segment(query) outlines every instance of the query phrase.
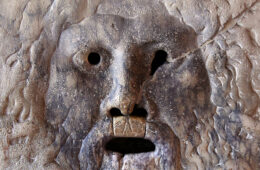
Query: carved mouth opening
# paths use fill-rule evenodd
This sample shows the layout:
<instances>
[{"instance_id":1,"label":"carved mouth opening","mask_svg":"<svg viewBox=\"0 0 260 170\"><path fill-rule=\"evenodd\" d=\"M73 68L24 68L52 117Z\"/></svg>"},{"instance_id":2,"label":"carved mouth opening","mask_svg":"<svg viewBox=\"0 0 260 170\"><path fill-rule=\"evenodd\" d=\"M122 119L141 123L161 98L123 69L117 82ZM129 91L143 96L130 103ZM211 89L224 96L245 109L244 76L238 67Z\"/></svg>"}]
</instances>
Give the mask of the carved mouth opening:
<instances>
[{"instance_id":1,"label":"carved mouth opening","mask_svg":"<svg viewBox=\"0 0 260 170\"><path fill-rule=\"evenodd\" d=\"M130 137L132 138L120 137L116 137L118 138L114 138L107 142L107 143L105 146L106 150L123 154L123 155L128 154L135 154L140 153L151 152L155 150L155 146L154 143L149 140L142 138L136 138Z\"/></svg>"}]
</instances>

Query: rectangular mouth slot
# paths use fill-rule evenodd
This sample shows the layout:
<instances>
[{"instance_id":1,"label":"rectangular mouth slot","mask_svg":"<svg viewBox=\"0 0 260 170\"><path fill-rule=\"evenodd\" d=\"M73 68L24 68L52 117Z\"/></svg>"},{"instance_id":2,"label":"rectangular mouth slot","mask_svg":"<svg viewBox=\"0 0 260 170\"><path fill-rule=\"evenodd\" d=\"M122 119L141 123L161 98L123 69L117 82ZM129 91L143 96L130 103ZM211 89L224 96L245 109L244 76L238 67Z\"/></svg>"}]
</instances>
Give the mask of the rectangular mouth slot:
<instances>
[{"instance_id":1,"label":"rectangular mouth slot","mask_svg":"<svg viewBox=\"0 0 260 170\"><path fill-rule=\"evenodd\" d=\"M131 138L121 137L116 137L118 138L114 138L107 142L105 146L106 150L114 152L117 152L125 155L126 154L135 154L140 153L151 152L155 150L155 146L154 143L149 140L142 138L137 138L129 137Z\"/></svg>"}]
</instances>

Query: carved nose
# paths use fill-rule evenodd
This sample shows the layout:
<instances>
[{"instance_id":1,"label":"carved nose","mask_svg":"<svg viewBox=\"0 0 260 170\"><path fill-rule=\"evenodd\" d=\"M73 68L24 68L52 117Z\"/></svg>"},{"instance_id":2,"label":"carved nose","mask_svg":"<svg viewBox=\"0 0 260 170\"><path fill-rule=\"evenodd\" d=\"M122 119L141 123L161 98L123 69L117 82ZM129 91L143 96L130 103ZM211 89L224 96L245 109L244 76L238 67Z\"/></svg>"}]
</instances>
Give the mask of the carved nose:
<instances>
[{"instance_id":1,"label":"carved nose","mask_svg":"<svg viewBox=\"0 0 260 170\"><path fill-rule=\"evenodd\" d=\"M132 113L133 110L135 105L138 101L140 90L140 85L137 85L134 78L126 75L126 74L119 73L118 75L115 75L113 82L113 86L109 95L109 104L110 102L108 109L111 110L112 108L116 108L120 110L120 111L123 115L127 115L131 113Z\"/></svg>"},{"instance_id":2,"label":"carved nose","mask_svg":"<svg viewBox=\"0 0 260 170\"><path fill-rule=\"evenodd\" d=\"M107 113L109 113L112 108L116 108L120 110L121 114L126 115L127 115L131 114L134 108L135 104L137 104L139 99L142 82L143 77L140 73L140 69L135 69L139 66L135 63L128 57L120 51L117 51L114 56L115 56L113 62L110 67L110 71L112 79L112 86L109 92L109 93L102 104L102 107L106 110L103 110Z\"/></svg>"},{"instance_id":3,"label":"carved nose","mask_svg":"<svg viewBox=\"0 0 260 170\"><path fill-rule=\"evenodd\" d=\"M125 94L119 94L119 102L114 104L120 109L120 110L123 115L127 115L131 113L132 113L133 110L136 102L137 102L138 93L136 92L132 92L127 90Z\"/></svg>"}]
</instances>

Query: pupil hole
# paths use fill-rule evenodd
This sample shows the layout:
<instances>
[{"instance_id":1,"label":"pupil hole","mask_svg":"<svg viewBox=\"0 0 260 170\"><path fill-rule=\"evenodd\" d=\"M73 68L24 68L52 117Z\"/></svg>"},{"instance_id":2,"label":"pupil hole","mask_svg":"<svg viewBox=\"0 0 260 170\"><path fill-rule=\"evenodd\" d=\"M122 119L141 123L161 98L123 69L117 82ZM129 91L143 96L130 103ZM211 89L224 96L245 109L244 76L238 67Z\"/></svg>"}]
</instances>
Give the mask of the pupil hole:
<instances>
[{"instance_id":1,"label":"pupil hole","mask_svg":"<svg viewBox=\"0 0 260 170\"><path fill-rule=\"evenodd\" d=\"M88 62L93 65L95 65L99 64L100 60L101 59L99 54L95 52L91 52L88 56Z\"/></svg>"}]
</instances>

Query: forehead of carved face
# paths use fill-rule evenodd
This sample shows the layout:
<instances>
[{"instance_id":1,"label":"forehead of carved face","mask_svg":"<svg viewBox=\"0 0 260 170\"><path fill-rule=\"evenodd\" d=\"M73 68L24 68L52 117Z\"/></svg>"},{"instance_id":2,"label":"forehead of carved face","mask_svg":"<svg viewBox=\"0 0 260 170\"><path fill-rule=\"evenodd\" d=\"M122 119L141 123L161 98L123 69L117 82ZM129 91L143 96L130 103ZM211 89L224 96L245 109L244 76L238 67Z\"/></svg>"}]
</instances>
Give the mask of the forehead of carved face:
<instances>
[{"instance_id":1,"label":"forehead of carved face","mask_svg":"<svg viewBox=\"0 0 260 170\"><path fill-rule=\"evenodd\" d=\"M182 24L172 16L162 16L145 15L130 19L123 18L118 16L97 14L84 20L78 24L72 26L63 32L51 65L50 82L46 100L46 120L67 138L63 143L67 150L73 150L72 141L81 141L73 143L78 146L75 153L79 154L80 167L94 166L97 158L89 153L90 148L89 143L96 143L101 149L97 152L108 154L103 146L113 137L137 137L151 140L157 151L158 157L164 154L163 148L175 148L169 155L177 155L178 144L177 140L186 138L195 126L197 119L209 111L209 98L210 92L209 83L200 52L196 47L195 34L190 27ZM150 160L155 158L156 154L148 155L144 158ZM65 155L67 162L73 162L66 153L60 153ZM169 160L165 157L168 166L177 160ZM126 159L125 161L139 159L139 156ZM165 142L170 144L164 146ZM156 130L156 135L152 134Z\"/></svg>"}]
</instances>

